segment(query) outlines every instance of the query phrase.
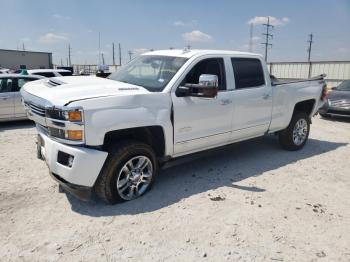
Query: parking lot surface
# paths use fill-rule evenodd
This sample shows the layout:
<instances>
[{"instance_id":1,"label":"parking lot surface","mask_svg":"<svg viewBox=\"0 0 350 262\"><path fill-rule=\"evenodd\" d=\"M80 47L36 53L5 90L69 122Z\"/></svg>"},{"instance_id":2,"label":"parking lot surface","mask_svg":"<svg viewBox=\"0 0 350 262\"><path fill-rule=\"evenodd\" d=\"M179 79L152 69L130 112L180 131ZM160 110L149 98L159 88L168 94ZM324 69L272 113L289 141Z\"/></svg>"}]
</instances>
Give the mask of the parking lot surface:
<instances>
[{"instance_id":1,"label":"parking lot surface","mask_svg":"<svg viewBox=\"0 0 350 262\"><path fill-rule=\"evenodd\" d=\"M102 203L84 202L64 193L59 193L57 184L49 177L45 162L36 159L35 130L32 122L0 123L0 249L1 261L209 261L350 261L350 121L341 119L325 120L315 116L311 128L310 139L303 150L295 152L284 151L279 147L277 137L272 135L236 144L161 171L157 182L149 193L137 200L113 206L106 205Z\"/></svg>"}]
</instances>

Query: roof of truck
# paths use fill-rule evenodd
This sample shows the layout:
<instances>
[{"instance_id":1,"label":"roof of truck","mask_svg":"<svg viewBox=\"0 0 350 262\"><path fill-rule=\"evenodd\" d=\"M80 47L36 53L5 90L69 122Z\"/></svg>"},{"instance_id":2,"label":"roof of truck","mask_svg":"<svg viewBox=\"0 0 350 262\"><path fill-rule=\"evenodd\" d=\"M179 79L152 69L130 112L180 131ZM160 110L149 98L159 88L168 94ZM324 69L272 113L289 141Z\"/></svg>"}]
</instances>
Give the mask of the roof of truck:
<instances>
[{"instance_id":1,"label":"roof of truck","mask_svg":"<svg viewBox=\"0 0 350 262\"><path fill-rule=\"evenodd\" d=\"M148 52L143 54L144 55L155 55L172 56L189 58L194 56L203 55L219 55L246 56L257 56L261 57L261 55L260 54L245 52L234 51L224 50L211 50L191 49L174 49L172 50L160 50Z\"/></svg>"}]
</instances>

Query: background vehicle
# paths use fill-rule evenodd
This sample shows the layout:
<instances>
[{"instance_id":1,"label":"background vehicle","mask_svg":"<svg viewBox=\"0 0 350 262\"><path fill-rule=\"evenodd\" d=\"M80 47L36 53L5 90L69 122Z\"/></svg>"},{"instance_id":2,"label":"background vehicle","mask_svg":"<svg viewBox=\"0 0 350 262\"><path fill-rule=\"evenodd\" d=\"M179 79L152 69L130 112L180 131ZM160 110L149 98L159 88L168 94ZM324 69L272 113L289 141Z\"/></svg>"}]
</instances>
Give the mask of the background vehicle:
<instances>
[{"instance_id":1,"label":"background vehicle","mask_svg":"<svg viewBox=\"0 0 350 262\"><path fill-rule=\"evenodd\" d=\"M350 116L350 80L345 80L347 81L344 81L336 87L331 90L327 95L327 101L324 106L320 108L319 112L322 117L325 117L333 115L342 116Z\"/></svg>"},{"instance_id":2,"label":"background vehicle","mask_svg":"<svg viewBox=\"0 0 350 262\"><path fill-rule=\"evenodd\" d=\"M33 76L14 74L1 74L0 77L0 121L7 121L14 120L27 119L27 117L21 101L20 89L22 88L25 83L36 80L44 78L45 77L32 75Z\"/></svg>"},{"instance_id":3,"label":"background vehicle","mask_svg":"<svg viewBox=\"0 0 350 262\"><path fill-rule=\"evenodd\" d=\"M10 70L5 68L1 68L0 66L0 74L6 74L10 73Z\"/></svg>"},{"instance_id":4,"label":"background vehicle","mask_svg":"<svg viewBox=\"0 0 350 262\"><path fill-rule=\"evenodd\" d=\"M69 70L63 69L33 69L31 70L27 70L28 74L31 75L38 75L46 77L56 77L67 76L71 76L72 74L73 73Z\"/></svg>"},{"instance_id":5,"label":"background vehicle","mask_svg":"<svg viewBox=\"0 0 350 262\"><path fill-rule=\"evenodd\" d=\"M70 77L50 79L27 84L21 91L29 118L36 122L38 131L38 155L47 162L52 175L63 187L84 199L89 198L93 192L106 202L113 203L137 198L149 190L157 175L159 167L167 161L189 154L272 133L277 133L282 147L289 150L298 150L304 146L309 135L310 119L322 105L325 94L326 86L322 75L308 80L291 82L271 81L265 62L260 55L229 51L201 50L166 50L146 53L131 61L106 79L95 77Z\"/></svg>"}]
</instances>

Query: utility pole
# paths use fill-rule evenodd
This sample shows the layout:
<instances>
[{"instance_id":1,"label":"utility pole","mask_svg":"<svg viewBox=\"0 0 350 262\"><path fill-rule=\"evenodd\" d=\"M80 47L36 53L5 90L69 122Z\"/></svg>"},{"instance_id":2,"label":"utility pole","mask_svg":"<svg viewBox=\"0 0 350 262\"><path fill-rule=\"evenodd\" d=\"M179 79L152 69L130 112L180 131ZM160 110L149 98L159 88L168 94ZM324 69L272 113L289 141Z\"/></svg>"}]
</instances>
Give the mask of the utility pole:
<instances>
[{"instance_id":1,"label":"utility pole","mask_svg":"<svg viewBox=\"0 0 350 262\"><path fill-rule=\"evenodd\" d=\"M128 51L129 56L129 60L133 59L132 58L133 52L132 51Z\"/></svg>"},{"instance_id":2,"label":"utility pole","mask_svg":"<svg viewBox=\"0 0 350 262\"><path fill-rule=\"evenodd\" d=\"M250 33L249 48L249 52L253 52L253 29L254 25L252 22L250 25Z\"/></svg>"},{"instance_id":3,"label":"utility pole","mask_svg":"<svg viewBox=\"0 0 350 262\"><path fill-rule=\"evenodd\" d=\"M71 48L69 43L68 48L68 66L71 66Z\"/></svg>"},{"instance_id":4,"label":"utility pole","mask_svg":"<svg viewBox=\"0 0 350 262\"><path fill-rule=\"evenodd\" d=\"M189 44L185 47L189 50L191 49L191 45Z\"/></svg>"},{"instance_id":5,"label":"utility pole","mask_svg":"<svg viewBox=\"0 0 350 262\"><path fill-rule=\"evenodd\" d=\"M23 42L22 45L22 50L25 51L25 47Z\"/></svg>"},{"instance_id":6,"label":"utility pole","mask_svg":"<svg viewBox=\"0 0 350 262\"><path fill-rule=\"evenodd\" d=\"M98 63L101 64L101 44L100 31L98 37L99 52L98 57L99 55L98 59Z\"/></svg>"},{"instance_id":7,"label":"utility pole","mask_svg":"<svg viewBox=\"0 0 350 262\"><path fill-rule=\"evenodd\" d=\"M308 41L307 41L309 44L309 46L307 50L308 54L308 62L312 61L311 60L311 52L313 40L313 34L311 34L313 33L309 34L309 38L310 37Z\"/></svg>"},{"instance_id":8,"label":"utility pole","mask_svg":"<svg viewBox=\"0 0 350 262\"><path fill-rule=\"evenodd\" d=\"M123 65L122 64L122 60L121 49L121 45L119 42L119 66Z\"/></svg>"},{"instance_id":9,"label":"utility pole","mask_svg":"<svg viewBox=\"0 0 350 262\"><path fill-rule=\"evenodd\" d=\"M266 39L264 43L260 43L264 45L265 45L265 60L267 63L267 53L268 47L272 47L272 44L270 43L269 42L270 39L273 39L273 35L271 34L270 33L270 28L273 28L274 26L270 24L270 20L268 16L267 18L267 24L263 24L263 26L266 26L266 33L263 33L264 36L265 34L265 39Z\"/></svg>"},{"instance_id":10,"label":"utility pole","mask_svg":"<svg viewBox=\"0 0 350 262\"><path fill-rule=\"evenodd\" d=\"M114 47L114 43L112 43L112 47L113 61L113 65L115 65L115 54L114 49L115 51Z\"/></svg>"},{"instance_id":11,"label":"utility pole","mask_svg":"<svg viewBox=\"0 0 350 262\"><path fill-rule=\"evenodd\" d=\"M61 66L63 66L63 61L61 57Z\"/></svg>"},{"instance_id":12,"label":"utility pole","mask_svg":"<svg viewBox=\"0 0 350 262\"><path fill-rule=\"evenodd\" d=\"M313 40L313 34L311 34L313 33L309 34L310 39L307 41L309 44L308 51L307 49L308 53L308 57L309 67L308 78L310 78L312 73L312 69L311 56L311 52Z\"/></svg>"},{"instance_id":13,"label":"utility pole","mask_svg":"<svg viewBox=\"0 0 350 262\"><path fill-rule=\"evenodd\" d=\"M104 54L102 52L101 56L102 54L102 64L105 65Z\"/></svg>"}]
</instances>

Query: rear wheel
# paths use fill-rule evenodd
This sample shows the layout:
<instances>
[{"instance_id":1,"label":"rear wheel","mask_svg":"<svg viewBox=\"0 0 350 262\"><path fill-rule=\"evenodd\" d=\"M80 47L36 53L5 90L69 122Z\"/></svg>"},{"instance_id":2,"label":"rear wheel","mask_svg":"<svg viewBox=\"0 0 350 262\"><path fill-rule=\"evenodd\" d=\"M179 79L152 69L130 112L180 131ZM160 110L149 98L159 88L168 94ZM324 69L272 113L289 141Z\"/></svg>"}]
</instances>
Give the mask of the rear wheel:
<instances>
[{"instance_id":1,"label":"rear wheel","mask_svg":"<svg viewBox=\"0 0 350 262\"><path fill-rule=\"evenodd\" d=\"M308 138L310 129L310 120L309 116L305 113L301 112L296 112L293 116L291 121L287 128L279 133L279 141L282 147L285 149L292 151L298 150L302 148L305 144Z\"/></svg>"},{"instance_id":2,"label":"rear wheel","mask_svg":"<svg viewBox=\"0 0 350 262\"><path fill-rule=\"evenodd\" d=\"M110 204L136 199L146 193L151 187L154 181L158 171L158 165L155 154L152 148L146 144L130 141L121 143L115 146L111 151L104 167L95 185L95 192L101 199Z\"/></svg>"}]
</instances>

